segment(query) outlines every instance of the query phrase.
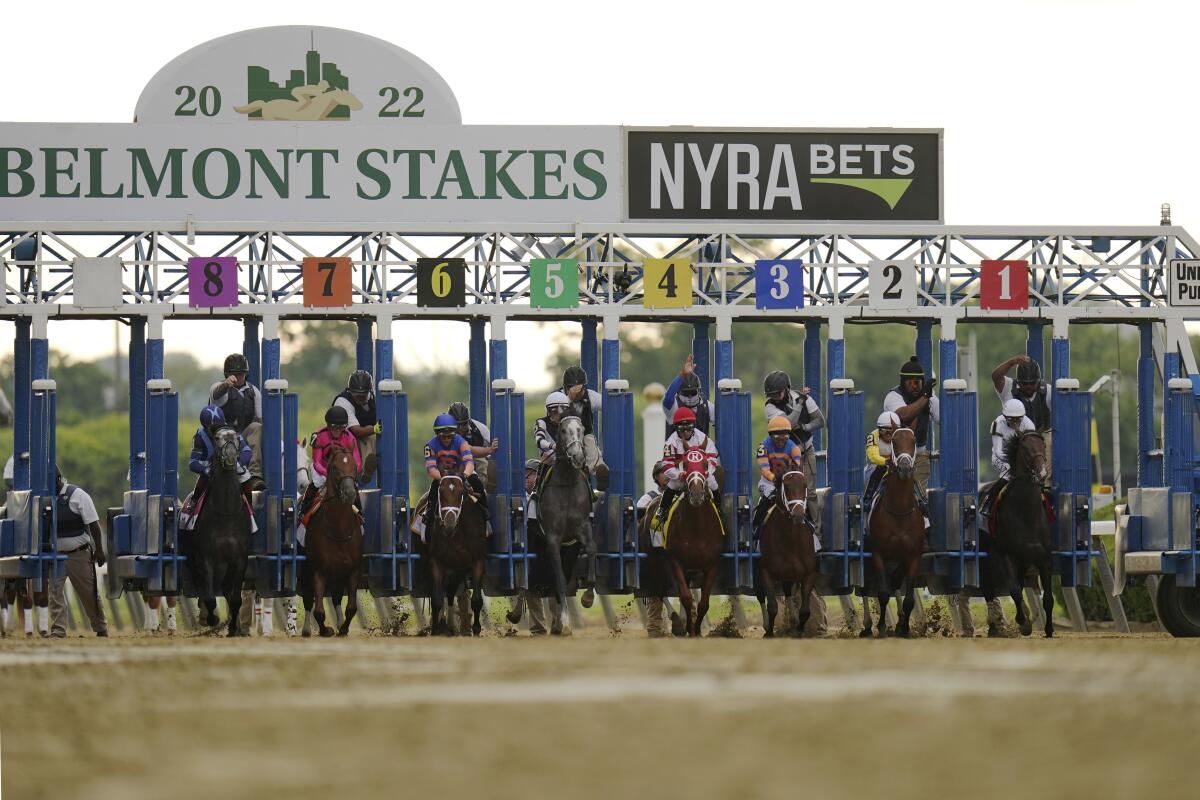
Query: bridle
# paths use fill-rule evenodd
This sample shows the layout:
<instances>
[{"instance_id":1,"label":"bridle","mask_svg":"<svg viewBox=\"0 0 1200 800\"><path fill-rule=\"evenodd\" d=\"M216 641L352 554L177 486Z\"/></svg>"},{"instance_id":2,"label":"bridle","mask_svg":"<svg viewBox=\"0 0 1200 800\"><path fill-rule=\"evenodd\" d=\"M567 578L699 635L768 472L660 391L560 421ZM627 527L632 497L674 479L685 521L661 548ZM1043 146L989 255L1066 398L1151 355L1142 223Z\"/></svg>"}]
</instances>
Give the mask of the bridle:
<instances>
[{"instance_id":1,"label":"bridle","mask_svg":"<svg viewBox=\"0 0 1200 800\"><path fill-rule=\"evenodd\" d=\"M462 502L456 506L449 506L441 504L440 491L441 483L447 481L456 481L460 484L463 484L463 480L460 476L454 475L443 475L439 481L439 495L438 499L439 505L439 516L443 525L446 526L446 518L451 513L457 515L461 515ZM460 497L465 496L465 485L463 491Z\"/></svg>"},{"instance_id":2,"label":"bridle","mask_svg":"<svg viewBox=\"0 0 1200 800\"><path fill-rule=\"evenodd\" d=\"M780 477L779 501L786 513L791 514L793 508L797 507L805 514L807 507L807 494L798 499L788 498L786 492L786 479L791 475L798 475L805 477L801 470L789 470Z\"/></svg>"},{"instance_id":3,"label":"bridle","mask_svg":"<svg viewBox=\"0 0 1200 800\"><path fill-rule=\"evenodd\" d=\"M889 460L891 465L895 466L897 470L911 474L915 467L915 454L906 452L902 453L898 452L896 445L896 435L902 432L906 432L913 436L915 445L915 433L909 428L896 428L892 435L892 452ZM909 516L919 510L915 498L910 494L910 506L906 509L897 511L887 506L885 501L883 505L885 511L890 515L897 518Z\"/></svg>"}]
</instances>

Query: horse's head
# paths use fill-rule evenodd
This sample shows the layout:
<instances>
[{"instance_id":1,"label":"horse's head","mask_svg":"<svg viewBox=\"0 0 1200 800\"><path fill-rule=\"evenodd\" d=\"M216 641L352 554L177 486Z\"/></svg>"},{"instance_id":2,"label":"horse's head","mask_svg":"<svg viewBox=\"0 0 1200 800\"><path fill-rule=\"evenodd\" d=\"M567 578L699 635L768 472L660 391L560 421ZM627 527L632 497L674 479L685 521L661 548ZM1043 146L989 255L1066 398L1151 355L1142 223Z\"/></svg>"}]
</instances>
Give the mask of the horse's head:
<instances>
[{"instance_id":1,"label":"horse's head","mask_svg":"<svg viewBox=\"0 0 1200 800\"><path fill-rule=\"evenodd\" d=\"M890 458L891 468L897 477L906 481L912 477L915 467L916 443L915 433L910 428L898 428L892 436L892 453Z\"/></svg>"},{"instance_id":2,"label":"horse's head","mask_svg":"<svg viewBox=\"0 0 1200 800\"><path fill-rule=\"evenodd\" d=\"M577 416L569 416L562 419L559 425L557 440L557 446L560 451L565 453L572 466L577 469L583 469L585 465L584 439L585 435L582 421Z\"/></svg>"},{"instance_id":3,"label":"horse's head","mask_svg":"<svg viewBox=\"0 0 1200 800\"><path fill-rule=\"evenodd\" d=\"M1041 433L1036 431L1024 431L1018 435L1018 458L1014 461L1010 461L1010 465L1018 475L1027 475L1036 483L1044 483L1047 476L1045 441Z\"/></svg>"},{"instance_id":4,"label":"horse's head","mask_svg":"<svg viewBox=\"0 0 1200 800\"><path fill-rule=\"evenodd\" d=\"M807 479L803 472L797 469L786 471L778 480L777 497L794 522L798 523L804 520L807 509L807 496L808 492Z\"/></svg>"},{"instance_id":5,"label":"horse's head","mask_svg":"<svg viewBox=\"0 0 1200 800\"><path fill-rule=\"evenodd\" d=\"M438 496L440 520L443 530L447 533L454 533L461 514L465 491L465 485L463 479L456 475L443 475L438 484Z\"/></svg>"},{"instance_id":6,"label":"horse's head","mask_svg":"<svg viewBox=\"0 0 1200 800\"><path fill-rule=\"evenodd\" d=\"M330 453L327 464L327 483L333 487L339 501L345 504L352 504L356 501L357 467L352 453L349 449L338 447L333 447Z\"/></svg>"},{"instance_id":7,"label":"horse's head","mask_svg":"<svg viewBox=\"0 0 1200 800\"><path fill-rule=\"evenodd\" d=\"M333 90L327 93L332 99L336 100L338 104L346 106L353 111L361 110L364 104L353 94L346 90L337 89L339 90Z\"/></svg>"},{"instance_id":8,"label":"horse's head","mask_svg":"<svg viewBox=\"0 0 1200 800\"><path fill-rule=\"evenodd\" d=\"M212 438L215 452L217 465L224 471L236 471L240 452L239 436L233 428L224 427L219 429Z\"/></svg>"},{"instance_id":9,"label":"horse's head","mask_svg":"<svg viewBox=\"0 0 1200 800\"><path fill-rule=\"evenodd\" d=\"M708 490L708 458L704 450L697 448L690 448L684 453L683 464L688 500L691 506L699 508L707 498Z\"/></svg>"}]
</instances>

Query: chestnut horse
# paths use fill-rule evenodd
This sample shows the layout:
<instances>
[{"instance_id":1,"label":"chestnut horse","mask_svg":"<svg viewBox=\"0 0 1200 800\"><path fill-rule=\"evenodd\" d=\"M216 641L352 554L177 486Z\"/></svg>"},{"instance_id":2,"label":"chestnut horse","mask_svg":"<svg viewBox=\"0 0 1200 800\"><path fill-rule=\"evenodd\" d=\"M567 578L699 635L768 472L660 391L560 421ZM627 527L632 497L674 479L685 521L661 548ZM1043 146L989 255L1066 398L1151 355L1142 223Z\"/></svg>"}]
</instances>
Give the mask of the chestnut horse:
<instances>
[{"instance_id":1,"label":"chestnut horse","mask_svg":"<svg viewBox=\"0 0 1200 800\"><path fill-rule=\"evenodd\" d=\"M355 508L357 497L357 467L352 450L334 446L330 451L327 464L327 481L322 491L321 505L307 525L306 540L306 557L301 574L301 590L305 611L305 618L302 635L309 636L309 620L315 618L321 637L333 636L334 630L325 623L324 597L328 593L333 603L339 606L346 595L345 617L337 632L338 636L346 636L357 610L357 592L360 584L363 553L363 533L359 516Z\"/></svg>"},{"instance_id":2,"label":"chestnut horse","mask_svg":"<svg viewBox=\"0 0 1200 800\"><path fill-rule=\"evenodd\" d=\"M916 438L912 429L902 428L893 433L892 450L884 485L870 518L865 546L871 553L878 580L879 617L877 627L879 638L887 637L886 610L891 593L886 564L896 564L895 576L900 576L904 595L903 605L895 631L898 636L907 637L909 633L909 620L915 604L915 586L926 541L924 518L917 501L915 477ZM871 618L868 601L868 592L863 591L864 625L860 637L871 637Z\"/></svg>"},{"instance_id":3,"label":"chestnut horse","mask_svg":"<svg viewBox=\"0 0 1200 800\"><path fill-rule=\"evenodd\" d=\"M760 540L761 556L757 565L757 598L763 609L765 638L774 637L774 624L778 610L776 583L782 584L785 602L791 601L795 584L800 583L803 594L795 634L802 635L811 613L811 596L819 575L813 526L807 515L807 479L802 471L794 469L776 476L774 510L764 523Z\"/></svg>"},{"instance_id":4,"label":"chestnut horse","mask_svg":"<svg viewBox=\"0 0 1200 800\"><path fill-rule=\"evenodd\" d=\"M464 480L456 475L443 475L438 484L438 517L432 528L426 531L424 553L428 560L431 578L431 634L451 634L450 626L441 618L446 597L455 598L458 586L469 576L474 590L471 605L473 613L472 633L476 636L480 635L483 604L482 586L487 553L487 525L479 507L466 494Z\"/></svg>"},{"instance_id":5,"label":"chestnut horse","mask_svg":"<svg viewBox=\"0 0 1200 800\"><path fill-rule=\"evenodd\" d=\"M724 544L724 532L719 513L711 501L707 480L708 472L708 458L703 449L691 448L686 451L682 460L687 494L679 502L664 531L666 555L677 584L681 602L686 612L686 629L689 636L700 636L701 626L708 610ZM686 578L688 572L699 573L701 577L702 598L697 608Z\"/></svg>"}]
</instances>

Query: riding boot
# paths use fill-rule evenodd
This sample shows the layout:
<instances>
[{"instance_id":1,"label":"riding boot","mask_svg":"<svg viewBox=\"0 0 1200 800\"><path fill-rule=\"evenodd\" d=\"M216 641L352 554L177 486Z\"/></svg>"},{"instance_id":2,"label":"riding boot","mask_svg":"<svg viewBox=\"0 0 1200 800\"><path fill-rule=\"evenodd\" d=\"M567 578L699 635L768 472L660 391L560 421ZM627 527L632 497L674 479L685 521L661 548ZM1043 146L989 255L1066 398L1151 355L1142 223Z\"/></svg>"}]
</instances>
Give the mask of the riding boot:
<instances>
[{"instance_id":1,"label":"riding boot","mask_svg":"<svg viewBox=\"0 0 1200 800\"><path fill-rule=\"evenodd\" d=\"M675 499L680 492L667 486L664 490L651 527L657 530L661 530L667 517L668 512Z\"/></svg>"},{"instance_id":2,"label":"riding boot","mask_svg":"<svg viewBox=\"0 0 1200 800\"><path fill-rule=\"evenodd\" d=\"M485 522L490 522L490 515L488 506L486 490L478 474L473 474L467 478L467 482L476 495Z\"/></svg>"},{"instance_id":3,"label":"riding boot","mask_svg":"<svg viewBox=\"0 0 1200 800\"><path fill-rule=\"evenodd\" d=\"M760 538L760 530L770 506L770 498L765 495L760 495L760 498L755 508L752 520L752 538L756 541Z\"/></svg>"},{"instance_id":4,"label":"riding boot","mask_svg":"<svg viewBox=\"0 0 1200 800\"><path fill-rule=\"evenodd\" d=\"M425 510L425 526L427 534L432 530L437 518L438 490L439 480L434 479L429 490L427 497L427 502Z\"/></svg>"}]
</instances>

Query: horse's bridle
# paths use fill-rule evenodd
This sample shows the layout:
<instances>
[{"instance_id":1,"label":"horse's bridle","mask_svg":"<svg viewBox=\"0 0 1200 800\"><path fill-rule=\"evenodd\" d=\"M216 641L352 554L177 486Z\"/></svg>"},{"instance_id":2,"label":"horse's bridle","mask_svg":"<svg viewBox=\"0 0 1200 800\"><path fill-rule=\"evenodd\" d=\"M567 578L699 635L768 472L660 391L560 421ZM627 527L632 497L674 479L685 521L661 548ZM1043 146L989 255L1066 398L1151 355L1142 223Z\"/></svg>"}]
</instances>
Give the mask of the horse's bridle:
<instances>
[{"instance_id":1,"label":"horse's bridle","mask_svg":"<svg viewBox=\"0 0 1200 800\"><path fill-rule=\"evenodd\" d=\"M462 503L457 506L446 506L441 504L440 493L439 494L438 500L439 506L439 516L444 526L447 513L452 512L461 515ZM440 491L440 485L442 481L453 480L463 484L463 479L457 475L443 475L439 481L439 493ZM465 484L463 490L463 496L465 496Z\"/></svg>"},{"instance_id":2,"label":"horse's bridle","mask_svg":"<svg viewBox=\"0 0 1200 800\"><path fill-rule=\"evenodd\" d=\"M807 507L807 495L799 499L791 499L786 496L786 479L789 475L798 474L804 477L803 471L794 469L786 472L780 477L779 499L785 512L791 514L793 507L799 506L802 512L805 512Z\"/></svg>"},{"instance_id":3,"label":"horse's bridle","mask_svg":"<svg viewBox=\"0 0 1200 800\"><path fill-rule=\"evenodd\" d=\"M218 451L222 464L225 469L236 469L239 452L236 439L227 436L224 441L218 446Z\"/></svg>"},{"instance_id":4,"label":"horse's bridle","mask_svg":"<svg viewBox=\"0 0 1200 800\"><path fill-rule=\"evenodd\" d=\"M915 470L915 453L897 453L894 435L903 431L913 433L915 442L915 433L909 428L899 428L893 433L892 444L892 451L889 462L896 467L910 471ZM910 508L897 512L884 504L884 510L890 515L897 518L909 516L919 509L914 497Z\"/></svg>"},{"instance_id":5,"label":"horse's bridle","mask_svg":"<svg viewBox=\"0 0 1200 800\"><path fill-rule=\"evenodd\" d=\"M1018 434L1019 438L1017 449L1018 459L1025 469L1026 475L1032 480L1035 476L1035 472L1029 458L1026 455L1025 448L1020 444L1026 436L1037 436L1044 444L1044 440L1037 431L1027 431L1022 433ZM1045 452L1041 456L1044 471ZM1036 483L1039 481L1033 480L1032 482Z\"/></svg>"}]
</instances>

